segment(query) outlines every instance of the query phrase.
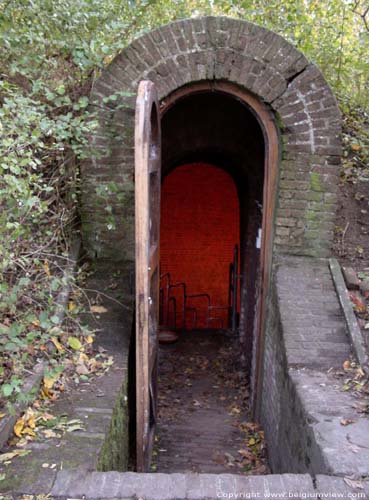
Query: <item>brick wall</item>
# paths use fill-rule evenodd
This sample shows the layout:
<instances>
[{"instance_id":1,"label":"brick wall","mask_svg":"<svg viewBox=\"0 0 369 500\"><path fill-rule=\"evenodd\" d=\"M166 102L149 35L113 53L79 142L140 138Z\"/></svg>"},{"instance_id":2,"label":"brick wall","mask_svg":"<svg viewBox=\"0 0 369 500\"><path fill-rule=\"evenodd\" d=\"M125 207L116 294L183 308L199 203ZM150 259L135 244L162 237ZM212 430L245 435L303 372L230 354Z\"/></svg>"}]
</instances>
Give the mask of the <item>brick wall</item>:
<instances>
[{"instance_id":1,"label":"brick wall","mask_svg":"<svg viewBox=\"0 0 369 500\"><path fill-rule=\"evenodd\" d=\"M116 265L117 261L134 262L134 205L133 201L134 161L133 141L135 93L140 79L151 79L157 86L159 98L163 103L172 92L192 83L202 81L226 81L256 96L272 116L280 138L276 211L272 214L275 222L274 257L281 254L320 257L329 255L332 242L341 150L341 119L337 104L331 90L320 71L289 43L277 34L245 21L222 18L210 17L178 21L143 35L118 55L95 83L91 95L91 102L100 124L91 138L91 157L82 164L81 214L84 244L91 257L108 259ZM312 429L299 392L289 372L285 339L289 329L282 325L278 296L283 293L273 277L270 288L264 358L265 372L262 415L275 471L324 470L324 458L312 435ZM131 92L132 96L105 102L105 98L115 92ZM107 222L107 204L111 207L114 224ZM294 342L304 349L303 339L289 339ZM294 283L286 288L295 294ZM319 290L315 305L321 303Z\"/></svg>"},{"instance_id":2,"label":"brick wall","mask_svg":"<svg viewBox=\"0 0 369 500\"><path fill-rule=\"evenodd\" d=\"M321 473L326 472L322 454L313 436L312 430L309 425L308 417L305 413L303 403L297 392L289 373L289 366L286 354L284 332L280 316L280 307L277 288L274 281L270 291L270 298L268 306L268 317L264 364L264 380L262 400L261 421L265 431L266 442L268 443L268 454L271 468L274 473L283 472L310 472L312 460L314 463L314 468Z\"/></svg>"},{"instance_id":3,"label":"brick wall","mask_svg":"<svg viewBox=\"0 0 369 500\"><path fill-rule=\"evenodd\" d=\"M345 412L350 411L350 405L340 408L341 392L335 381L328 380L327 371L331 368L340 368L345 360L350 357L350 347L343 317L326 260L286 256L275 259L274 278L269 292L264 359L264 369L261 419L265 430L271 464L273 472L302 472L335 474L339 472L339 464L346 460L338 457L341 452L342 443L332 429L342 427L340 421ZM322 434L321 426L326 426L326 435Z\"/></svg>"},{"instance_id":4,"label":"brick wall","mask_svg":"<svg viewBox=\"0 0 369 500\"><path fill-rule=\"evenodd\" d=\"M281 138L280 180L276 221L275 251L282 253L322 256L329 255L333 234L333 225L341 148L340 139L341 119L335 98L320 71L289 43L277 34L245 21L223 18L208 17L178 21L146 34L132 43L106 68L94 85L91 96L100 124L91 139L92 157L82 165L82 181L81 213L85 246L91 256L110 258L114 260L133 260L133 152L134 96L139 81L146 77L156 83L160 100L165 99L173 91L185 85L202 80L224 80L239 86L257 96L274 114ZM109 103L103 101L106 96L123 91L132 93L132 98L121 97ZM107 197L116 221L114 228L106 222ZM116 189L110 193L109 185L114 180ZM100 156L94 154L96 149Z\"/></svg>"},{"instance_id":5,"label":"brick wall","mask_svg":"<svg viewBox=\"0 0 369 500\"><path fill-rule=\"evenodd\" d=\"M208 164L188 164L175 169L165 178L162 188L161 237L161 274L170 272L172 283L185 281L188 294L209 293L213 305L228 306L228 278L229 264L233 259L234 244L239 244L239 210L237 193L232 177L223 170ZM198 309L198 326L205 327L205 299L193 299L188 303ZM227 314L223 312L215 315L222 318L226 327ZM178 306L178 325L181 325L183 317ZM180 307L180 294L173 291L173 295L176 296ZM187 326L192 327L191 316L189 314ZM219 322L212 322L211 327L219 327Z\"/></svg>"}]
</instances>

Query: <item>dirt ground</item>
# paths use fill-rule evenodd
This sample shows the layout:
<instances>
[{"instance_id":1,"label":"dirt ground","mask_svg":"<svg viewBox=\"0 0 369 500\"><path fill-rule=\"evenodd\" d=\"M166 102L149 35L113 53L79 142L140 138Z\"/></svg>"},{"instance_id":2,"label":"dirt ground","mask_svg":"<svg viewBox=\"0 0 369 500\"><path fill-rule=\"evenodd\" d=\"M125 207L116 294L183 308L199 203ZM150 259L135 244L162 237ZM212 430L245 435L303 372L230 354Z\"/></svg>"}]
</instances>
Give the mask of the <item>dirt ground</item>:
<instances>
[{"instance_id":1,"label":"dirt ground","mask_svg":"<svg viewBox=\"0 0 369 500\"><path fill-rule=\"evenodd\" d=\"M355 183L349 182L341 182L338 194L338 208L335 225L335 238L333 252L342 265L353 267L357 272L369 267L369 181L364 181L357 179Z\"/></svg>"}]
</instances>

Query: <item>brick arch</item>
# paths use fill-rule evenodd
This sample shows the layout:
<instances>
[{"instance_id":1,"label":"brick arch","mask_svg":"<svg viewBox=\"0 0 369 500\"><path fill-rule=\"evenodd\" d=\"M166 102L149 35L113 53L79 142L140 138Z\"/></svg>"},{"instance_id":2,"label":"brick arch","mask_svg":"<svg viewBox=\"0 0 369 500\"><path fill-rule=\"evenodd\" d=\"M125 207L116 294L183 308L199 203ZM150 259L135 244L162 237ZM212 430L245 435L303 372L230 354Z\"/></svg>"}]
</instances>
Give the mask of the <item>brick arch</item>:
<instances>
[{"instance_id":1,"label":"brick arch","mask_svg":"<svg viewBox=\"0 0 369 500\"><path fill-rule=\"evenodd\" d=\"M340 115L336 101L329 86L319 70L281 36L249 22L222 17L208 17L180 21L161 27L137 39L118 55L94 84L91 95L92 108L96 110L99 124L91 139L92 158L85 161L81 168L82 180L81 212L85 245L91 256L133 261L133 150L134 94L140 79L150 79L155 82L161 102L179 88L194 82L215 81L230 82L250 92L270 109L279 128L281 140L274 251L282 253L325 256L329 253L333 235L333 226L341 149L340 138ZM115 221L115 229L107 222L107 205ZM110 101L106 97L119 92L118 98Z\"/></svg>"}]
</instances>

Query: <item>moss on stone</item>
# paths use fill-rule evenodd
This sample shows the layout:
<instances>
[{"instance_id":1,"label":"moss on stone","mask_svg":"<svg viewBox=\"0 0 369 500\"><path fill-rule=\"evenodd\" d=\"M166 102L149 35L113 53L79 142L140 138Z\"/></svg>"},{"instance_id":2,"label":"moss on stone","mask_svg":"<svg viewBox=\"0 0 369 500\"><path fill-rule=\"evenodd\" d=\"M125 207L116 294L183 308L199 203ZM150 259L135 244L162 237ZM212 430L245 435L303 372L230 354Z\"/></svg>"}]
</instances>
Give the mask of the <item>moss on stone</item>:
<instances>
[{"instance_id":1,"label":"moss on stone","mask_svg":"<svg viewBox=\"0 0 369 500\"><path fill-rule=\"evenodd\" d=\"M128 469L129 450L128 405L128 377L125 377L121 388L118 394L112 416L109 429L107 433L99 455L97 466L97 471L109 471L113 470L124 471Z\"/></svg>"},{"instance_id":2,"label":"moss on stone","mask_svg":"<svg viewBox=\"0 0 369 500\"><path fill-rule=\"evenodd\" d=\"M324 191L324 189L321 183L321 178L319 173L315 172L311 172L310 175L310 186L312 191L319 192Z\"/></svg>"},{"instance_id":3,"label":"moss on stone","mask_svg":"<svg viewBox=\"0 0 369 500\"><path fill-rule=\"evenodd\" d=\"M314 222L318 220L319 220L319 216L320 216L319 212L312 210L307 210L305 216L306 219L308 223L310 222Z\"/></svg>"},{"instance_id":4,"label":"moss on stone","mask_svg":"<svg viewBox=\"0 0 369 500\"><path fill-rule=\"evenodd\" d=\"M323 200L323 194L320 192L315 191L311 191L308 197L309 201L318 202L322 202Z\"/></svg>"}]
</instances>

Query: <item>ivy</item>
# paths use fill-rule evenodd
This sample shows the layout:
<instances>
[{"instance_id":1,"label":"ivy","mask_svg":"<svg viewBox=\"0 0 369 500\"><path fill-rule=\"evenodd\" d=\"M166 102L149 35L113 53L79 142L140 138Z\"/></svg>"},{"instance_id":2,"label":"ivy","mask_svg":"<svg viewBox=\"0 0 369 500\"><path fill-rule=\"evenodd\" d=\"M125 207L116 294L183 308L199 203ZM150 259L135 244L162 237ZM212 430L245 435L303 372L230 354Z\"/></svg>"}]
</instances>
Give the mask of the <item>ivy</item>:
<instances>
[{"instance_id":1,"label":"ivy","mask_svg":"<svg viewBox=\"0 0 369 500\"><path fill-rule=\"evenodd\" d=\"M163 24L186 17L206 15L226 15L257 23L284 36L310 59L317 63L339 97L344 111L368 105L369 45L366 4L359 0L223 0L0 0L0 299L0 355L3 361L0 371L1 395L5 398L23 397L21 387L25 371L40 357L46 358L54 368L60 361L61 353L47 350L50 339L55 338L57 325L55 297L63 285L62 270L69 248L68 234L76 230L75 206L78 198L78 162L86 156L88 137L96 126L96 120L89 104L90 89L100 73L133 38ZM106 205L107 227L114 230L114 220L109 201L111 196L119 196L124 201L126 194L112 184L97 187L96 191ZM104 104L108 105L121 97L119 92L106 98ZM71 318L71 323L78 328L76 321ZM73 338L77 335L71 327Z\"/></svg>"}]
</instances>

